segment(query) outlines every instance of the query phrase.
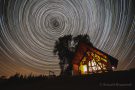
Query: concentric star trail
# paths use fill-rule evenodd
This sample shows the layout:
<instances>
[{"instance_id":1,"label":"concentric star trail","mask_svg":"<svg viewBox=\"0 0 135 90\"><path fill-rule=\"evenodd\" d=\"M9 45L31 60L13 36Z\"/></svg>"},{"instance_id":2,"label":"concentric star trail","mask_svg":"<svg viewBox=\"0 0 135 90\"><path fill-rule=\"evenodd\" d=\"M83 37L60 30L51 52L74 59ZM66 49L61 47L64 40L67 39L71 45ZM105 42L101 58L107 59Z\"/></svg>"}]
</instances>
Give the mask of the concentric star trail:
<instances>
[{"instance_id":1,"label":"concentric star trail","mask_svg":"<svg viewBox=\"0 0 135 90\"><path fill-rule=\"evenodd\" d=\"M32 73L36 75L41 74L48 75L48 70L54 71L58 75L60 71L58 57L53 55L53 50L55 41L60 37L66 35L70 34L74 36L81 34L87 34L89 35L94 46L116 58L119 59L118 70L124 70L132 68L135 68L135 4L134 0L0 0L0 75L10 76L17 72L23 74L27 74Z\"/></svg>"}]
</instances>

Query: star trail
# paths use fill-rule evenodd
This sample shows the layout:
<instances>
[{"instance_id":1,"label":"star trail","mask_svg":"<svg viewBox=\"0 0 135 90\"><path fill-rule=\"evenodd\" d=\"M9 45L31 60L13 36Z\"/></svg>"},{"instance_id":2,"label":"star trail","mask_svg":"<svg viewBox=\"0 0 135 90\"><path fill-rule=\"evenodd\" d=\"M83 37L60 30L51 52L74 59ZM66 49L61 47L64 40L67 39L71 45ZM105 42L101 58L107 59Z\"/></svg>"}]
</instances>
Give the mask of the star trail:
<instances>
[{"instance_id":1,"label":"star trail","mask_svg":"<svg viewBox=\"0 0 135 90\"><path fill-rule=\"evenodd\" d=\"M14 74L17 72L23 74L28 74L32 73L35 75L43 74L48 75L48 71L50 70L55 72L58 76L60 72L58 55L56 57L53 53L54 44L57 39L62 36L72 34L70 35L76 36L80 34L87 34L89 35L94 46L103 51L118 59L119 60L118 69L116 70L126 70L131 68L135 68L135 4L134 0L0 0L0 75L9 76Z\"/></svg>"}]
</instances>

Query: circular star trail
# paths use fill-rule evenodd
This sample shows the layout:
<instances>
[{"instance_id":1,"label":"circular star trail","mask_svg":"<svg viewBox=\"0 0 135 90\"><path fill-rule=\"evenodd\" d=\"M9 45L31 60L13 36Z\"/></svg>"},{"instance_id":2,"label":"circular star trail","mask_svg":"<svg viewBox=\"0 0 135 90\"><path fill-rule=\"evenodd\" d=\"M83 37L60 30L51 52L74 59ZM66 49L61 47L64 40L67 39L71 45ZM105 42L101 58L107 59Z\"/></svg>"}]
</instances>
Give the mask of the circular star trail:
<instances>
[{"instance_id":1,"label":"circular star trail","mask_svg":"<svg viewBox=\"0 0 135 90\"><path fill-rule=\"evenodd\" d=\"M135 13L134 0L0 0L0 75L4 75L9 76L14 74L18 72L22 74L27 74L31 73L35 74L48 74L49 69L50 70L55 72L55 74L59 74L60 70L58 57L53 55L53 50L55 41L60 37L66 35L70 34L74 36L81 34L87 34L89 35L94 46L103 51L118 59L119 61L118 70L123 70L133 68L135 68Z\"/></svg>"}]
</instances>

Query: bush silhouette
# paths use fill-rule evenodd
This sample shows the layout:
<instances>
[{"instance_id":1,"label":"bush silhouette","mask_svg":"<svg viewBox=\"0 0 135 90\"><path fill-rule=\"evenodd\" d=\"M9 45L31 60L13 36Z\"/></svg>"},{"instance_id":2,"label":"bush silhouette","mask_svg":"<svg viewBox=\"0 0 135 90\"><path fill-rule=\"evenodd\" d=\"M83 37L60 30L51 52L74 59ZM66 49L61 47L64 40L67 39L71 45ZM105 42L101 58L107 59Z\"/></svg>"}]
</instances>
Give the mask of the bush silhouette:
<instances>
[{"instance_id":1,"label":"bush silhouette","mask_svg":"<svg viewBox=\"0 0 135 90\"><path fill-rule=\"evenodd\" d=\"M43 75L36 76L30 75L26 77L22 75L18 74L16 74L8 79L4 79L1 76L0 81L0 89L3 90L52 90L57 89L61 90L66 89L74 89L76 90L89 88L90 89L98 89L103 87L107 87L112 88L112 87L117 89L118 87L121 88L127 88L130 90L132 90L129 88L133 88L134 87L135 79L134 80L135 73L135 69L131 69L133 70L118 71L112 72L100 73L87 75L79 76L59 76L51 77ZM113 84L115 86L104 86L108 84L109 85Z\"/></svg>"}]
</instances>

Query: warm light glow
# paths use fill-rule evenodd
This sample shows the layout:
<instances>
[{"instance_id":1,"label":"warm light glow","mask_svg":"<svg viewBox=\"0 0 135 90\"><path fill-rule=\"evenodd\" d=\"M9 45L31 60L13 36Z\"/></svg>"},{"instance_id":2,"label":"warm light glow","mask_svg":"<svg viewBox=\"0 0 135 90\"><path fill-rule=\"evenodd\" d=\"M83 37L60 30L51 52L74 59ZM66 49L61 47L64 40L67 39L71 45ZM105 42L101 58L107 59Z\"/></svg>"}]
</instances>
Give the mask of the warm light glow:
<instances>
[{"instance_id":1,"label":"warm light glow","mask_svg":"<svg viewBox=\"0 0 135 90\"><path fill-rule=\"evenodd\" d=\"M95 65L94 67L92 67L95 72L97 70Z\"/></svg>"},{"instance_id":2,"label":"warm light glow","mask_svg":"<svg viewBox=\"0 0 135 90\"><path fill-rule=\"evenodd\" d=\"M115 67L113 65L112 70L115 70Z\"/></svg>"},{"instance_id":3,"label":"warm light glow","mask_svg":"<svg viewBox=\"0 0 135 90\"><path fill-rule=\"evenodd\" d=\"M98 70L102 70L101 69L98 65L97 69L98 67Z\"/></svg>"},{"instance_id":4,"label":"warm light glow","mask_svg":"<svg viewBox=\"0 0 135 90\"><path fill-rule=\"evenodd\" d=\"M83 65L83 68L84 72L87 72L87 65Z\"/></svg>"},{"instance_id":5,"label":"warm light glow","mask_svg":"<svg viewBox=\"0 0 135 90\"><path fill-rule=\"evenodd\" d=\"M81 65L80 68L81 74L87 74L87 65Z\"/></svg>"},{"instance_id":6,"label":"warm light glow","mask_svg":"<svg viewBox=\"0 0 135 90\"><path fill-rule=\"evenodd\" d=\"M90 73L97 72L101 72L101 68L105 70L106 70L106 66L103 64L99 62L97 63L99 64L96 63L94 59L93 60L88 62L89 71Z\"/></svg>"},{"instance_id":7,"label":"warm light glow","mask_svg":"<svg viewBox=\"0 0 135 90\"><path fill-rule=\"evenodd\" d=\"M87 56L83 57L82 61L80 63L79 69L81 74L96 73L100 73L107 70L106 66L107 62L107 59L104 58L95 53L91 52L88 51L87 54ZM88 58L91 56L93 58ZM114 68L113 66L112 68ZM90 61L87 61L88 60Z\"/></svg>"}]
</instances>

